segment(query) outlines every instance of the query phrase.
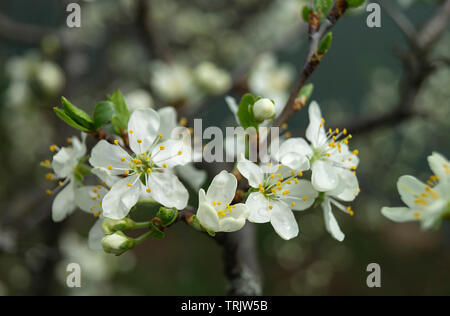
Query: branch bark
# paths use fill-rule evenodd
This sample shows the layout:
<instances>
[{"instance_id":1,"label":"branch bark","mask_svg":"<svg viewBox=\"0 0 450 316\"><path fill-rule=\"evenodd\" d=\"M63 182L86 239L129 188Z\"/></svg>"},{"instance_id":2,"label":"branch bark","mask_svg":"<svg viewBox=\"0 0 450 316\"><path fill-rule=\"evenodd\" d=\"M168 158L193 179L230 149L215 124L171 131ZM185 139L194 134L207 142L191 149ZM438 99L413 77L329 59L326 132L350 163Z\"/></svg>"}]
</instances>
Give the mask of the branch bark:
<instances>
[{"instance_id":1,"label":"branch bark","mask_svg":"<svg viewBox=\"0 0 450 316\"><path fill-rule=\"evenodd\" d=\"M256 251L257 247L256 242L256 233L254 225L247 223L243 229L234 233L221 233L216 235L216 242L223 247L224 265L224 271L227 278L227 294L233 296L258 296L262 294L262 282L258 260Z\"/></svg>"}]
</instances>

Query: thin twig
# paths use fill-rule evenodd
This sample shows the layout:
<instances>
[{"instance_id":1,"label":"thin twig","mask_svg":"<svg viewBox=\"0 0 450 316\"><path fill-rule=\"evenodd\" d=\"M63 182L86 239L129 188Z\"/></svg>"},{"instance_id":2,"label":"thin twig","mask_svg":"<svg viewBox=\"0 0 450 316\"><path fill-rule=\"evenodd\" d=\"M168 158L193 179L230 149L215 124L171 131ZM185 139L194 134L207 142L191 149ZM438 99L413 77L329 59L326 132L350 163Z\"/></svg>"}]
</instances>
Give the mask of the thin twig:
<instances>
[{"instance_id":1,"label":"thin twig","mask_svg":"<svg viewBox=\"0 0 450 316\"><path fill-rule=\"evenodd\" d=\"M282 113L275 122L273 126L280 126L288 121L299 109L294 105L299 93L307 81L319 65L321 60L316 58L319 45L323 37L331 30L346 11L348 7L346 0L337 0L326 19L319 28L310 28L311 31L310 36L310 41L306 60L298 79ZM310 17L310 23L312 22Z\"/></svg>"}]
</instances>

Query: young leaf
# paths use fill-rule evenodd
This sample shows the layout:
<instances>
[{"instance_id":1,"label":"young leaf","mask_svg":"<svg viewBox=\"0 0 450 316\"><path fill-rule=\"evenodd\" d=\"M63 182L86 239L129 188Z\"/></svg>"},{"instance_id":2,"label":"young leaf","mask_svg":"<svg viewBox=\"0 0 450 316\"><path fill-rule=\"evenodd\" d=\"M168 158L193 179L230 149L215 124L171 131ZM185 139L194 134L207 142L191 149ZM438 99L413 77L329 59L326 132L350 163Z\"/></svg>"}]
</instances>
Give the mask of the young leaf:
<instances>
[{"instance_id":1,"label":"young leaf","mask_svg":"<svg viewBox=\"0 0 450 316\"><path fill-rule=\"evenodd\" d=\"M324 16L325 15L326 15L333 5L333 0L314 0L314 6L317 12L320 9Z\"/></svg>"},{"instance_id":2,"label":"young leaf","mask_svg":"<svg viewBox=\"0 0 450 316\"><path fill-rule=\"evenodd\" d=\"M350 8L356 8L360 6L365 3L365 0L347 0L347 2Z\"/></svg>"},{"instance_id":3,"label":"young leaf","mask_svg":"<svg viewBox=\"0 0 450 316\"><path fill-rule=\"evenodd\" d=\"M253 114L253 106L256 101L255 97L251 94L245 94L242 98L239 106L237 115L238 115L241 125L244 129L248 128L249 127L253 127L257 128L258 126Z\"/></svg>"},{"instance_id":4,"label":"young leaf","mask_svg":"<svg viewBox=\"0 0 450 316\"><path fill-rule=\"evenodd\" d=\"M79 124L73 120L62 110L56 107L53 108L53 109L56 114L59 118L65 122L70 126L76 129L78 129L85 132L90 132L91 130L84 127Z\"/></svg>"},{"instance_id":5,"label":"young leaf","mask_svg":"<svg viewBox=\"0 0 450 316\"><path fill-rule=\"evenodd\" d=\"M327 52L331 46L333 37L332 34L332 32L329 32L321 41L318 48L318 52L321 54L323 54L327 53Z\"/></svg>"},{"instance_id":6,"label":"young leaf","mask_svg":"<svg viewBox=\"0 0 450 316\"><path fill-rule=\"evenodd\" d=\"M303 18L305 22L309 23L309 15L311 10L308 6L304 6L302 12L302 18Z\"/></svg>"},{"instance_id":7,"label":"young leaf","mask_svg":"<svg viewBox=\"0 0 450 316\"><path fill-rule=\"evenodd\" d=\"M105 124L111 121L114 116L116 115L115 106L112 102L108 101L104 101L99 103L95 106L94 114L93 115L94 119L94 123L95 129L98 129Z\"/></svg>"},{"instance_id":8,"label":"young leaf","mask_svg":"<svg viewBox=\"0 0 450 316\"><path fill-rule=\"evenodd\" d=\"M92 131L94 128L94 123L91 117L84 111L70 103L66 98L62 97L62 107L66 115L68 116L74 121L85 128Z\"/></svg>"},{"instance_id":9,"label":"young leaf","mask_svg":"<svg viewBox=\"0 0 450 316\"><path fill-rule=\"evenodd\" d=\"M307 101L311 96L314 90L314 85L311 83L304 86L299 93L298 98L306 98Z\"/></svg>"},{"instance_id":10,"label":"young leaf","mask_svg":"<svg viewBox=\"0 0 450 316\"><path fill-rule=\"evenodd\" d=\"M129 111L122 93L118 90L117 89L111 97L110 100L114 105L115 111L116 113L114 121L113 119L112 121L114 125L116 131L119 130L124 130L127 128L130 115Z\"/></svg>"}]
</instances>

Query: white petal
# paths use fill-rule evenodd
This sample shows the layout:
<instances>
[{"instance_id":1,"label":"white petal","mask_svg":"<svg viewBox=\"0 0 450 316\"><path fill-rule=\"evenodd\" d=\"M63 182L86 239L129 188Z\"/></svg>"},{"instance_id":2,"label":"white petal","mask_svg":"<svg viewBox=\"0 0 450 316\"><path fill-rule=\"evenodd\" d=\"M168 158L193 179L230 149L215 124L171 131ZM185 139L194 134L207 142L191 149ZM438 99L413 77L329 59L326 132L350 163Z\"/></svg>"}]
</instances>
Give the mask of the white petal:
<instances>
[{"instance_id":1,"label":"white petal","mask_svg":"<svg viewBox=\"0 0 450 316\"><path fill-rule=\"evenodd\" d=\"M313 147L317 147L321 144L326 143L326 134L324 126L322 124L322 116L320 108L317 102L313 101L309 107L309 118L310 122L308 127L306 131L306 138L312 143Z\"/></svg>"},{"instance_id":2,"label":"white petal","mask_svg":"<svg viewBox=\"0 0 450 316\"><path fill-rule=\"evenodd\" d=\"M313 156L313 152L308 143L302 138L290 138L282 143L279 150L278 157L274 157L280 161L281 161L283 156L289 153L294 153L299 155L300 156L310 158Z\"/></svg>"},{"instance_id":3,"label":"white petal","mask_svg":"<svg viewBox=\"0 0 450 316\"><path fill-rule=\"evenodd\" d=\"M103 187L99 188L95 186L85 186L75 190L75 202L78 207L82 210L91 214L98 212L101 208L100 203L103 199L103 197L109 192Z\"/></svg>"},{"instance_id":4,"label":"white petal","mask_svg":"<svg viewBox=\"0 0 450 316\"><path fill-rule=\"evenodd\" d=\"M158 166L163 166L163 164L167 164L167 168L172 168L176 166L180 166L185 165L191 161L191 149L181 140L176 140L170 139L161 143L153 150L151 155ZM165 148L162 151L161 148Z\"/></svg>"},{"instance_id":5,"label":"white petal","mask_svg":"<svg viewBox=\"0 0 450 316\"><path fill-rule=\"evenodd\" d=\"M241 229L245 226L246 221L245 218L240 218L226 217L228 218L221 219L220 222L220 226L219 231L222 232L233 232L237 231Z\"/></svg>"},{"instance_id":6,"label":"white petal","mask_svg":"<svg viewBox=\"0 0 450 316\"><path fill-rule=\"evenodd\" d=\"M354 200L358 194L359 185L357 177L353 172L344 169L338 172L339 179L339 183L335 190L329 192L328 195L335 197L343 201L349 202Z\"/></svg>"},{"instance_id":7,"label":"white petal","mask_svg":"<svg viewBox=\"0 0 450 316\"><path fill-rule=\"evenodd\" d=\"M211 202L206 197L205 192L202 188L199 192L199 207L196 215L198 220L200 221L201 225L210 230L216 232L219 230L219 219L218 215Z\"/></svg>"},{"instance_id":8,"label":"white petal","mask_svg":"<svg viewBox=\"0 0 450 316\"><path fill-rule=\"evenodd\" d=\"M70 181L65 188L63 188L61 192L58 193L53 202L52 207L52 218L54 222L60 222L64 220L68 216L74 212L76 208L75 199L75 186L74 181Z\"/></svg>"},{"instance_id":9,"label":"white petal","mask_svg":"<svg viewBox=\"0 0 450 316\"><path fill-rule=\"evenodd\" d=\"M172 107L165 107L158 110L158 112L160 119L160 126L159 131L158 133L162 134L163 138L163 139L167 139L171 138L172 131L177 127L177 114L174 108Z\"/></svg>"},{"instance_id":10,"label":"white petal","mask_svg":"<svg viewBox=\"0 0 450 316\"><path fill-rule=\"evenodd\" d=\"M83 133L81 135L81 141L76 137L72 137L72 148L74 152L75 157L79 158L78 159L82 157L86 154L87 149L86 148L85 142L87 134Z\"/></svg>"},{"instance_id":11,"label":"white petal","mask_svg":"<svg viewBox=\"0 0 450 316\"><path fill-rule=\"evenodd\" d=\"M282 156L280 162L284 165L294 170L299 171L306 171L310 169L310 161L306 156L300 155L296 153L290 152L291 153L287 153Z\"/></svg>"},{"instance_id":12,"label":"white petal","mask_svg":"<svg viewBox=\"0 0 450 316\"><path fill-rule=\"evenodd\" d=\"M189 197L189 193L183 185L175 175L168 173L151 172L148 178L148 186L151 190L150 196L156 201L166 207L170 208L174 207L180 210L186 208Z\"/></svg>"},{"instance_id":13,"label":"white petal","mask_svg":"<svg viewBox=\"0 0 450 316\"><path fill-rule=\"evenodd\" d=\"M215 177L212 182L208 189L207 194L207 199L212 202L220 202L224 204L231 203L235 196L236 192L237 185L237 181L236 177L232 174L225 171L223 171Z\"/></svg>"},{"instance_id":14,"label":"white petal","mask_svg":"<svg viewBox=\"0 0 450 316\"><path fill-rule=\"evenodd\" d=\"M321 205L323 209L325 225L327 230L332 236L332 237L341 242L345 239L345 236L341 230L337 222L337 221L332 212L330 201L329 199L325 199L325 200Z\"/></svg>"},{"instance_id":15,"label":"white petal","mask_svg":"<svg viewBox=\"0 0 450 316\"><path fill-rule=\"evenodd\" d=\"M312 183L315 189L320 192L325 192L334 190L339 184L339 179L335 169L332 165L326 162L322 161L315 161L312 166Z\"/></svg>"},{"instance_id":16,"label":"white petal","mask_svg":"<svg viewBox=\"0 0 450 316\"><path fill-rule=\"evenodd\" d=\"M102 240L105 236L105 235L102 230L102 219L98 219L93 226L89 232L88 239L88 247L93 250L101 250L103 249L102 244Z\"/></svg>"},{"instance_id":17,"label":"white petal","mask_svg":"<svg viewBox=\"0 0 450 316\"><path fill-rule=\"evenodd\" d=\"M248 221L255 223L266 223L270 221L271 215L269 208L269 201L265 198L263 194L259 193L251 193L248 198L246 202L249 212Z\"/></svg>"},{"instance_id":18,"label":"white petal","mask_svg":"<svg viewBox=\"0 0 450 316\"><path fill-rule=\"evenodd\" d=\"M234 218L237 219L242 219L240 218L247 219L248 217L250 212L247 205L245 204L244 204L241 203L233 205L233 207L231 213L229 213L229 216Z\"/></svg>"},{"instance_id":19,"label":"white petal","mask_svg":"<svg viewBox=\"0 0 450 316\"><path fill-rule=\"evenodd\" d=\"M135 206L139 198L141 191L141 184L138 178L138 175L134 175L123 179L117 182L106 195L103 200L102 207L103 205L103 213L104 217L118 220L122 219L128 215L132 207ZM130 188L129 184L133 184Z\"/></svg>"},{"instance_id":20,"label":"white petal","mask_svg":"<svg viewBox=\"0 0 450 316\"><path fill-rule=\"evenodd\" d=\"M129 140L130 147L134 153L139 154L145 152L149 149L156 137L160 126L160 119L158 113L152 109L147 108L145 109L139 109L133 112L130 118L128 126L128 130ZM138 140L142 141L139 145Z\"/></svg>"},{"instance_id":21,"label":"white petal","mask_svg":"<svg viewBox=\"0 0 450 316\"><path fill-rule=\"evenodd\" d=\"M293 180L290 185L287 184L283 186L283 189L291 192L287 195L282 197L282 201L289 205L291 209L298 211L306 210L311 207L314 203L319 194L313 187L310 181L304 180L299 180L297 185Z\"/></svg>"},{"instance_id":22,"label":"white petal","mask_svg":"<svg viewBox=\"0 0 450 316\"><path fill-rule=\"evenodd\" d=\"M415 213L423 215L422 214L421 212L414 211L406 207L383 207L381 211L384 216L392 221L399 223L414 221L419 219L415 217Z\"/></svg>"},{"instance_id":23,"label":"white petal","mask_svg":"<svg viewBox=\"0 0 450 316\"><path fill-rule=\"evenodd\" d=\"M183 180L193 189L197 191L201 188L206 181L207 179L207 172L204 170L197 169L192 163L190 163L183 166L179 166L175 168L177 173L181 178Z\"/></svg>"},{"instance_id":24,"label":"white petal","mask_svg":"<svg viewBox=\"0 0 450 316\"><path fill-rule=\"evenodd\" d=\"M258 188L259 184L263 184L264 178L264 174L260 167L255 164L249 160L245 159L244 155L241 155L240 159L237 165L237 168L242 175L247 179L251 187Z\"/></svg>"},{"instance_id":25,"label":"white petal","mask_svg":"<svg viewBox=\"0 0 450 316\"><path fill-rule=\"evenodd\" d=\"M402 201L409 207L413 209L417 207L414 201L415 201L420 194L425 192L426 185L414 177L410 176L403 176L398 180L397 187L399 192L401 196Z\"/></svg>"},{"instance_id":26,"label":"white petal","mask_svg":"<svg viewBox=\"0 0 450 316\"><path fill-rule=\"evenodd\" d=\"M75 157L73 149L67 148L62 148L53 158L52 163L52 167L56 175L60 178L65 178L71 176L78 164L78 159Z\"/></svg>"},{"instance_id":27,"label":"white petal","mask_svg":"<svg viewBox=\"0 0 450 316\"><path fill-rule=\"evenodd\" d=\"M126 151L117 145L113 145L102 139L91 151L91 157L89 161L92 166L106 169L110 166L113 168L123 169L127 169L130 167L128 165L131 160L131 158ZM116 175L123 174L123 171L119 170L107 170L112 175ZM127 158L123 163L121 160L122 158Z\"/></svg>"},{"instance_id":28,"label":"white petal","mask_svg":"<svg viewBox=\"0 0 450 316\"><path fill-rule=\"evenodd\" d=\"M431 169L433 171L435 175L439 177L441 181L450 181L450 174L446 172L450 169L450 164L448 160L445 157L438 153L434 152L431 156L428 157L428 161Z\"/></svg>"},{"instance_id":29,"label":"white petal","mask_svg":"<svg viewBox=\"0 0 450 316\"><path fill-rule=\"evenodd\" d=\"M98 167L95 167L91 169L91 173L95 175L103 182L109 187L112 187L115 183L121 179L119 176L115 176L110 174L110 173L107 169Z\"/></svg>"},{"instance_id":30,"label":"white petal","mask_svg":"<svg viewBox=\"0 0 450 316\"><path fill-rule=\"evenodd\" d=\"M271 223L273 227L280 237L286 240L289 240L298 236L299 230L298 225L291 209L285 204L281 202L272 203L273 208L274 209L270 210L271 214Z\"/></svg>"}]
</instances>

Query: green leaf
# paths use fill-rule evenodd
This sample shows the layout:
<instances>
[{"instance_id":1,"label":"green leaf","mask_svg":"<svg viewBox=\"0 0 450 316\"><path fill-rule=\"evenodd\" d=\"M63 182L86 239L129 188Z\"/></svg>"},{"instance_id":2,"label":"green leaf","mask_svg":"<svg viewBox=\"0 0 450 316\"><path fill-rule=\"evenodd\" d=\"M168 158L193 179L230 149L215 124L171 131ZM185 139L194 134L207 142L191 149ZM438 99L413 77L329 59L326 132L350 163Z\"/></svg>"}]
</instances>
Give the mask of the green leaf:
<instances>
[{"instance_id":1,"label":"green leaf","mask_svg":"<svg viewBox=\"0 0 450 316\"><path fill-rule=\"evenodd\" d=\"M66 115L68 116L74 121L80 125L91 131L94 129L94 123L91 117L84 111L70 103L66 98L62 97L61 102L62 100L62 107Z\"/></svg>"},{"instance_id":2,"label":"green leaf","mask_svg":"<svg viewBox=\"0 0 450 316\"><path fill-rule=\"evenodd\" d=\"M350 8L356 8L364 4L365 2L365 0L347 0L347 2Z\"/></svg>"},{"instance_id":3,"label":"green leaf","mask_svg":"<svg viewBox=\"0 0 450 316\"><path fill-rule=\"evenodd\" d=\"M114 105L115 110L116 114L112 122L115 128L116 132L119 131L126 130L128 125L129 117L130 119L130 114L124 98L122 93L118 90L116 90L110 98L110 100Z\"/></svg>"},{"instance_id":4,"label":"green leaf","mask_svg":"<svg viewBox=\"0 0 450 316\"><path fill-rule=\"evenodd\" d=\"M83 126L82 126L76 122L71 118L62 110L56 107L53 108L53 109L56 114L59 118L65 122L70 126L76 129L78 129L85 132L90 132L91 130L86 128Z\"/></svg>"},{"instance_id":5,"label":"green leaf","mask_svg":"<svg viewBox=\"0 0 450 316\"><path fill-rule=\"evenodd\" d=\"M255 97L251 94L245 94L242 98L239 106L237 115L238 115L241 126L245 129L249 127L253 127L258 128L258 125L254 117L253 112L253 106L256 101Z\"/></svg>"},{"instance_id":6,"label":"green leaf","mask_svg":"<svg viewBox=\"0 0 450 316\"><path fill-rule=\"evenodd\" d=\"M304 6L302 12L302 16L305 22L309 23L309 15L311 10L308 6Z\"/></svg>"},{"instance_id":7,"label":"green leaf","mask_svg":"<svg viewBox=\"0 0 450 316\"><path fill-rule=\"evenodd\" d=\"M321 41L318 48L318 52L321 54L326 54L329 49L331 46L333 38L332 32L329 32Z\"/></svg>"},{"instance_id":8,"label":"green leaf","mask_svg":"<svg viewBox=\"0 0 450 316\"><path fill-rule=\"evenodd\" d=\"M94 115L93 113L94 121L94 125L97 130L105 124L111 121L114 116L116 115L115 106L112 102L108 101L104 101L99 103L95 106Z\"/></svg>"},{"instance_id":9,"label":"green leaf","mask_svg":"<svg viewBox=\"0 0 450 316\"><path fill-rule=\"evenodd\" d=\"M311 82L310 84L305 85L301 90L298 95L298 98L303 98L309 99L311 96L314 90L314 86Z\"/></svg>"},{"instance_id":10,"label":"green leaf","mask_svg":"<svg viewBox=\"0 0 450 316\"><path fill-rule=\"evenodd\" d=\"M314 6L317 12L320 9L323 14L326 15L329 11L333 5L333 0L314 0Z\"/></svg>"}]
</instances>

